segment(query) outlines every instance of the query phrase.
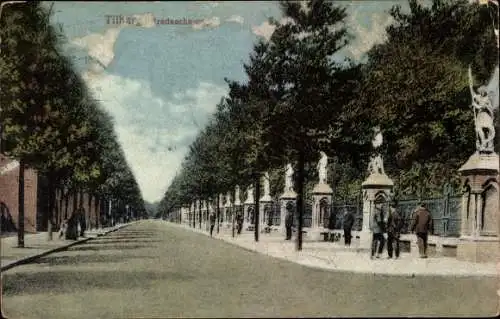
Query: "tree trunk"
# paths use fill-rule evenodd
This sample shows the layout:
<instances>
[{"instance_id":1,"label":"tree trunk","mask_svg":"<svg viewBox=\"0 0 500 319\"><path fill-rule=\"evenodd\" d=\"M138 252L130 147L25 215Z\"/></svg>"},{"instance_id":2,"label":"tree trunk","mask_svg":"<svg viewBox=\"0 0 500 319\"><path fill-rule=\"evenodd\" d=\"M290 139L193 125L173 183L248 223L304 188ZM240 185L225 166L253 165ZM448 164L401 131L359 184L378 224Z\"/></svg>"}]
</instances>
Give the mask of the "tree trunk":
<instances>
[{"instance_id":1,"label":"tree trunk","mask_svg":"<svg viewBox=\"0 0 500 319\"><path fill-rule=\"evenodd\" d=\"M216 217L217 223L217 234L219 234L220 228L219 230L220 220L220 197L217 193L216 204L217 202L217 219Z\"/></svg>"},{"instance_id":2,"label":"tree trunk","mask_svg":"<svg viewBox=\"0 0 500 319\"><path fill-rule=\"evenodd\" d=\"M201 205L201 201L200 199L199 206L199 215L198 213L199 221L199 227L201 230L202 226L202 216Z\"/></svg>"},{"instance_id":3,"label":"tree trunk","mask_svg":"<svg viewBox=\"0 0 500 319\"><path fill-rule=\"evenodd\" d=\"M48 241L51 241L53 238L54 215L55 201L55 196L54 191L55 193L54 181L53 176L49 174L48 179L48 202L49 200L48 207L47 229L48 235Z\"/></svg>"},{"instance_id":4,"label":"tree trunk","mask_svg":"<svg viewBox=\"0 0 500 319\"><path fill-rule=\"evenodd\" d=\"M73 217L73 215L77 209L78 203L78 192L76 191L72 191L73 207L71 214Z\"/></svg>"},{"instance_id":5,"label":"tree trunk","mask_svg":"<svg viewBox=\"0 0 500 319\"><path fill-rule=\"evenodd\" d=\"M259 236L260 216L260 182L261 174L257 173L254 181L255 185L255 206L254 213L255 211L254 218L254 237L256 242L260 241L259 240Z\"/></svg>"},{"instance_id":6,"label":"tree trunk","mask_svg":"<svg viewBox=\"0 0 500 319\"><path fill-rule=\"evenodd\" d=\"M301 251L302 249L303 236L302 231L303 227L304 205L304 175L305 155L304 150L300 148L299 152L297 170L297 201L298 223L297 245L296 250Z\"/></svg>"},{"instance_id":7,"label":"tree trunk","mask_svg":"<svg viewBox=\"0 0 500 319\"><path fill-rule=\"evenodd\" d=\"M18 188L18 213L19 211L18 218L18 248L24 248L24 215L25 211L24 200L24 193L25 189L24 184L24 161L22 159L19 161L19 165Z\"/></svg>"}]
</instances>

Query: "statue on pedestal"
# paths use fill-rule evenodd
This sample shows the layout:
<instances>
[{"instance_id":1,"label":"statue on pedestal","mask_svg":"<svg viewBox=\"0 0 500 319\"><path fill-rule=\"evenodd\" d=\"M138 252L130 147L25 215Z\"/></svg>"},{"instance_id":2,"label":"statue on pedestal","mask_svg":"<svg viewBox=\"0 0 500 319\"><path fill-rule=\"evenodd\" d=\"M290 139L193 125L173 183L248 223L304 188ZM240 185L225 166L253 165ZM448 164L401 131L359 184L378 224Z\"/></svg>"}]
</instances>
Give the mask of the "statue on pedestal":
<instances>
[{"instance_id":1,"label":"statue on pedestal","mask_svg":"<svg viewBox=\"0 0 500 319\"><path fill-rule=\"evenodd\" d=\"M383 164L383 160L381 154L376 150L382 145L383 141L383 136L381 131L379 127L375 127L374 130L375 135L372 144L375 150L374 154L371 158L368 166L368 170L369 174L379 174L384 175L385 173Z\"/></svg>"},{"instance_id":2,"label":"statue on pedestal","mask_svg":"<svg viewBox=\"0 0 500 319\"><path fill-rule=\"evenodd\" d=\"M240 189L238 185L236 185L235 190L235 197L234 201L235 205L238 205L240 202Z\"/></svg>"},{"instance_id":3,"label":"statue on pedestal","mask_svg":"<svg viewBox=\"0 0 500 319\"><path fill-rule=\"evenodd\" d=\"M246 202L251 203L253 203L254 202L253 185L250 185L248 189L247 190L247 197Z\"/></svg>"},{"instance_id":4,"label":"statue on pedestal","mask_svg":"<svg viewBox=\"0 0 500 319\"><path fill-rule=\"evenodd\" d=\"M476 143L476 148L479 153L494 153L494 143L495 131L493 119L494 117L494 107L498 107L498 96L496 96L496 102L495 99L495 93L498 95L493 89L488 90L488 87L491 87L491 83L487 86L481 86L477 89L477 93L474 91L473 86L472 72L469 66L469 84L472 100L472 105L474 113L475 129L477 138ZM497 87L497 91L498 91L498 83L496 83ZM498 73L498 67L495 72Z\"/></svg>"},{"instance_id":5,"label":"statue on pedestal","mask_svg":"<svg viewBox=\"0 0 500 319\"><path fill-rule=\"evenodd\" d=\"M263 187L264 189L264 196L266 197L270 196L270 187L269 174L267 171L264 175Z\"/></svg>"},{"instance_id":6,"label":"statue on pedestal","mask_svg":"<svg viewBox=\"0 0 500 319\"><path fill-rule=\"evenodd\" d=\"M327 155L324 152L320 151L321 157L317 165L317 167L319 178L319 184L326 184L327 180L327 169L328 159Z\"/></svg>"},{"instance_id":7,"label":"statue on pedestal","mask_svg":"<svg viewBox=\"0 0 500 319\"><path fill-rule=\"evenodd\" d=\"M293 168L291 164L287 164L286 168L285 183L285 192L293 191L293 175L294 173Z\"/></svg>"}]
</instances>

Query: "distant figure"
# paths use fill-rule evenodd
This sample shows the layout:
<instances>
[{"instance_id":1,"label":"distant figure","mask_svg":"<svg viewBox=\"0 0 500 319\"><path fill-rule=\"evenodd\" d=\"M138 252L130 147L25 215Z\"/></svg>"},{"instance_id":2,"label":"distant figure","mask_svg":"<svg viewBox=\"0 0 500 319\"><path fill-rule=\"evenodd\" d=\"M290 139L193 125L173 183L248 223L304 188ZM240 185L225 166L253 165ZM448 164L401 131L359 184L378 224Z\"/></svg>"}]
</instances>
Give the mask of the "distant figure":
<instances>
[{"instance_id":1,"label":"distant figure","mask_svg":"<svg viewBox=\"0 0 500 319\"><path fill-rule=\"evenodd\" d=\"M371 229L373 233L372 241L371 254L372 259L375 255L376 251L376 258L379 258L383 251L385 240L383 233L384 233L384 219L383 212L382 208L378 209L375 209L374 214L373 212L372 218ZM378 244L378 250L376 249Z\"/></svg>"},{"instance_id":2,"label":"distant figure","mask_svg":"<svg viewBox=\"0 0 500 319\"><path fill-rule=\"evenodd\" d=\"M292 236L293 218L292 205L288 204L286 208L287 210L287 212L285 218L286 237L286 240L291 240Z\"/></svg>"},{"instance_id":3,"label":"distant figure","mask_svg":"<svg viewBox=\"0 0 500 319\"><path fill-rule=\"evenodd\" d=\"M241 234L241 233L243 226L243 217L241 213L242 212L238 212L237 217L236 215L237 227L237 233L240 234Z\"/></svg>"},{"instance_id":4,"label":"distant figure","mask_svg":"<svg viewBox=\"0 0 500 319\"><path fill-rule=\"evenodd\" d=\"M214 212L211 212L210 217L210 234L211 238L213 235L213 231L215 226L216 220L216 216Z\"/></svg>"},{"instance_id":5,"label":"distant figure","mask_svg":"<svg viewBox=\"0 0 500 319\"><path fill-rule=\"evenodd\" d=\"M403 220L401 216L396 209L396 205L391 203L387 224L387 237L388 235L387 242L388 258L392 258L394 249L395 253L395 258L399 258L400 252L400 238L401 230L403 226Z\"/></svg>"},{"instance_id":6,"label":"distant figure","mask_svg":"<svg viewBox=\"0 0 500 319\"><path fill-rule=\"evenodd\" d=\"M413 222L411 227L411 231L416 233L417 239L417 243L419 250L419 254L420 258L427 258L427 252L428 236L429 232L434 233L434 228L432 216L427 208L425 203L421 203L414 212L413 218Z\"/></svg>"},{"instance_id":7,"label":"distant figure","mask_svg":"<svg viewBox=\"0 0 500 319\"><path fill-rule=\"evenodd\" d=\"M331 211L329 215L328 222L328 226L330 238L328 239L333 242L335 239L335 234L334 230L336 226L336 222L337 220L336 215L334 211Z\"/></svg>"},{"instance_id":8,"label":"distant figure","mask_svg":"<svg viewBox=\"0 0 500 319\"><path fill-rule=\"evenodd\" d=\"M68 227L68 220L66 219L65 218L60 227L59 235L59 239L60 239L66 236L66 232Z\"/></svg>"},{"instance_id":9,"label":"distant figure","mask_svg":"<svg viewBox=\"0 0 500 319\"><path fill-rule=\"evenodd\" d=\"M350 246L351 245L352 233L352 229L354 222L354 215L347 209L345 209L343 219L344 239L344 241L346 246Z\"/></svg>"}]
</instances>

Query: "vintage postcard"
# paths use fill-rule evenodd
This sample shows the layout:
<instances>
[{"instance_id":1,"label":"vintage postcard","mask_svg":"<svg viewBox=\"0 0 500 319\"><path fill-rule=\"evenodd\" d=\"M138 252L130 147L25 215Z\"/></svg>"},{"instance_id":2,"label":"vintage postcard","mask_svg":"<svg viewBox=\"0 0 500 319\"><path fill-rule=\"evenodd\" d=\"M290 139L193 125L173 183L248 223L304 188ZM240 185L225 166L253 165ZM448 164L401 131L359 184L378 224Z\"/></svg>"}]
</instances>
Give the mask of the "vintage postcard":
<instances>
[{"instance_id":1,"label":"vintage postcard","mask_svg":"<svg viewBox=\"0 0 500 319\"><path fill-rule=\"evenodd\" d=\"M10 319L51 318L144 318L373 317L494 316L500 314L499 71L499 0L308 0L304 1L173 1L103 2L59 1L2 1L0 5L0 107L1 317Z\"/></svg>"}]
</instances>

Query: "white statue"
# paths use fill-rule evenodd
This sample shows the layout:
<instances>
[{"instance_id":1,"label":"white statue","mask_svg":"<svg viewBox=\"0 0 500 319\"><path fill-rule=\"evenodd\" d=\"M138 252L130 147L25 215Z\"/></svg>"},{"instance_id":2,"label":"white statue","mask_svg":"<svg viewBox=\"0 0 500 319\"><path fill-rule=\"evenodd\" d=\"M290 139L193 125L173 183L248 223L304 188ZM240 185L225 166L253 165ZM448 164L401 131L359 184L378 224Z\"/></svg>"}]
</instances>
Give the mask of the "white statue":
<instances>
[{"instance_id":1,"label":"white statue","mask_svg":"<svg viewBox=\"0 0 500 319\"><path fill-rule=\"evenodd\" d=\"M382 156L380 154L376 154L371 157L368 167L368 171L370 175L373 174L379 174L384 175L385 173L384 169Z\"/></svg>"},{"instance_id":2,"label":"white statue","mask_svg":"<svg viewBox=\"0 0 500 319\"><path fill-rule=\"evenodd\" d=\"M318 163L317 166L318 173L319 177L319 183L322 184L326 184L327 178L327 169L328 159L327 155L323 152L321 150L320 155L321 153L321 158Z\"/></svg>"},{"instance_id":3,"label":"white statue","mask_svg":"<svg viewBox=\"0 0 500 319\"><path fill-rule=\"evenodd\" d=\"M287 164L286 168L285 183L285 192L292 191L293 191L293 172L294 174L293 168L291 164Z\"/></svg>"},{"instance_id":4,"label":"white statue","mask_svg":"<svg viewBox=\"0 0 500 319\"><path fill-rule=\"evenodd\" d=\"M368 167L368 171L370 175L373 174L379 174L384 175L385 173L384 169L382 156L377 151L371 158ZM379 127L375 127L373 130L375 135L373 141L372 139L372 144L375 150L381 146L383 142L383 136L381 131Z\"/></svg>"},{"instance_id":5,"label":"white statue","mask_svg":"<svg viewBox=\"0 0 500 319\"><path fill-rule=\"evenodd\" d=\"M254 194L253 185L250 185L248 189L247 190L247 197L246 202L254 202Z\"/></svg>"},{"instance_id":6,"label":"white statue","mask_svg":"<svg viewBox=\"0 0 500 319\"><path fill-rule=\"evenodd\" d=\"M240 203L240 189L238 185L236 185L235 190L235 199L234 201L235 205L239 205Z\"/></svg>"},{"instance_id":7,"label":"white statue","mask_svg":"<svg viewBox=\"0 0 500 319\"><path fill-rule=\"evenodd\" d=\"M495 91L491 89L489 91L486 86L482 86L477 89L478 93L474 92L472 74L471 68L469 66L469 83L472 100L472 105L474 113L476 137L477 137L476 146L477 151L484 153L490 153L494 152L494 143L495 131L493 119L494 115L494 106L498 107L498 95L495 102Z\"/></svg>"},{"instance_id":8,"label":"white statue","mask_svg":"<svg viewBox=\"0 0 500 319\"><path fill-rule=\"evenodd\" d=\"M270 196L270 187L269 174L267 171L264 175L263 188L264 186L264 195L265 197Z\"/></svg>"}]
</instances>

